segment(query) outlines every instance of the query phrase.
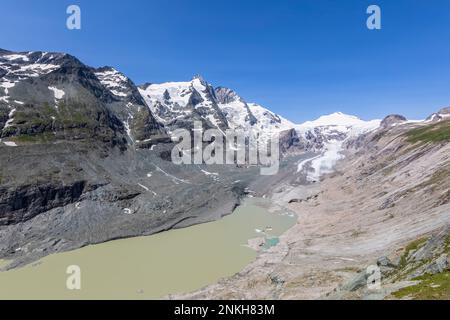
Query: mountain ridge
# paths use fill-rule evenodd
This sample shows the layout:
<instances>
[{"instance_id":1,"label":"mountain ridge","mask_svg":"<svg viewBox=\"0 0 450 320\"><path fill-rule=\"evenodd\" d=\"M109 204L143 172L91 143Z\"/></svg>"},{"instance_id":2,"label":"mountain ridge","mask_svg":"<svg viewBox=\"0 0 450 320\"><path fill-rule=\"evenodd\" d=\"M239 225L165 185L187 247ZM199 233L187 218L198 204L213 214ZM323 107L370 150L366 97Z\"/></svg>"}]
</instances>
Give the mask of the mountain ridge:
<instances>
[{"instance_id":1,"label":"mountain ridge","mask_svg":"<svg viewBox=\"0 0 450 320\"><path fill-rule=\"evenodd\" d=\"M390 132L417 130L412 137L418 139L428 138L426 129L441 124L440 120L415 122L401 120L383 127L340 113L324 116L309 123L295 124L258 104L247 102L231 89L214 87L202 78L196 77L189 81L138 86L128 77L112 67L93 68L84 64L76 58L65 53L0 51L0 151L0 236L0 257L13 260L9 268L21 266L52 253L71 250L87 245L121 238L145 235L218 219L232 212L242 198L252 192L264 197L285 179L297 184L314 184L333 170L335 164L353 149L365 150L368 135L381 138ZM265 140L278 133L283 164L278 175L266 178L259 176L259 168L245 165L176 165L170 161L174 145L169 134L178 128L191 130L194 121L201 121L205 129L256 131ZM445 120L447 110L443 110L438 116Z\"/></svg>"}]
</instances>

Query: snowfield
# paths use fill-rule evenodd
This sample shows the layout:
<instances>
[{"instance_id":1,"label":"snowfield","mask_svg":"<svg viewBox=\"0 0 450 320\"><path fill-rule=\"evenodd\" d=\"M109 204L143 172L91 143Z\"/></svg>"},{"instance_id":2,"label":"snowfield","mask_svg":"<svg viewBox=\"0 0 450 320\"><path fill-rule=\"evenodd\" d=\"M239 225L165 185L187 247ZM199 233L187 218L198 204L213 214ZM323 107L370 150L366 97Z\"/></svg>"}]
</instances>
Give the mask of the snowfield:
<instances>
[{"instance_id":1,"label":"snowfield","mask_svg":"<svg viewBox=\"0 0 450 320\"><path fill-rule=\"evenodd\" d=\"M64 97L65 93L64 91L59 89L55 87L48 87L49 90L53 92L55 99L58 100L62 99Z\"/></svg>"},{"instance_id":2,"label":"snowfield","mask_svg":"<svg viewBox=\"0 0 450 320\"><path fill-rule=\"evenodd\" d=\"M298 172L306 169L307 181L318 181L323 174L331 173L337 162L344 157L342 153L343 145L348 139L356 137L360 135L378 129L382 120L363 121L357 117L338 112L332 114L323 116L313 121L308 121L295 127L299 135L306 139L309 136L319 136L325 139L321 150L317 150L321 155L305 160L298 164Z\"/></svg>"}]
</instances>

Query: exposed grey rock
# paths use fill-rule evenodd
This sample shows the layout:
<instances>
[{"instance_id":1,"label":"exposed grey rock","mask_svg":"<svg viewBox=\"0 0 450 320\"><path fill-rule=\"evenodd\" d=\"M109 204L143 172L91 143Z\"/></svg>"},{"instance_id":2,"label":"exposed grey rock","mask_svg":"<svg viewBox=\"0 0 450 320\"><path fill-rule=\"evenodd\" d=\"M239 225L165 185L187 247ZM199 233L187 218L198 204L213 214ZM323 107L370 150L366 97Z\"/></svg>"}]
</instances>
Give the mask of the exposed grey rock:
<instances>
[{"instance_id":1,"label":"exposed grey rock","mask_svg":"<svg viewBox=\"0 0 450 320\"><path fill-rule=\"evenodd\" d=\"M242 101L242 98L238 96L236 92L231 89L223 87L218 87L214 89L216 97L219 103L226 104L239 100L240 101Z\"/></svg>"},{"instance_id":2,"label":"exposed grey rock","mask_svg":"<svg viewBox=\"0 0 450 320\"><path fill-rule=\"evenodd\" d=\"M382 204L378 207L379 210L383 210L391 208L395 206L395 202L393 198L392 197L388 197L388 198L384 200Z\"/></svg>"},{"instance_id":3,"label":"exposed grey rock","mask_svg":"<svg viewBox=\"0 0 450 320\"><path fill-rule=\"evenodd\" d=\"M299 151L303 152L305 151L304 146L305 145L301 144L300 139L295 129L291 129L291 130L284 131L280 133L279 142L280 150L282 154L287 154L285 153Z\"/></svg>"},{"instance_id":4,"label":"exposed grey rock","mask_svg":"<svg viewBox=\"0 0 450 320\"><path fill-rule=\"evenodd\" d=\"M381 257L377 259L377 265L381 267L395 268L398 266L392 262L388 257L384 256Z\"/></svg>"},{"instance_id":5,"label":"exposed grey rock","mask_svg":"<svg viewBox=\"0 0 450 320\"><path fill-rule=\"evenodd\" d=\"M436 255L441 253L444 249L444 245L447 238L450 233L450 227L447 227L438 233L434 234L427 240L425 244L420 247L417 251L412 252L410 257L408 257L408 260L412 260L418 262L430 259Z\"/></svg>"},{"instance_id":6,"label":"exposed grey rock","mask_svg":"<svg viewBox=\"0 0 450 320\"><path fill-rule=\"evenodd\" d=\"M48 182L32 185L23 185L18 188L8 188L0 186L0 225L8 225L26 221L41 213L57 207L62 207L68 204L78 201L80 197L83 193L86 187L86 181L76 181L69 185L62 185L57 182L54 183Z\"/></svg>"},{"instance_id":7,"label":"exposed grey rock","mask_svg":"<svg viewBox=\"0 0 450 320\"><path fill-rule=\"evenodd\" d=\"M395 124L403 122L408 120L404 117L405 116L394 114L386 117L385 117L381 123L381 127L386 128L391 126Z\"/></svg>"},{"instance_id":8,"label":"exposed grey rock","mask_svg":"<svg viewBox=\"0 0 450 320\"><path fill-rule=\"evenodd\" d=\"M344 291L355 291L363 287L367 286L367 282L369 275L365 270L361 272L357 274L357 276L343 285L342 285L340 289Z\"/></svg>"},{"instance_id":9,"label":"exposed grey rock","mask_svg":"<svg viewBox=\"0 0 450 320\"><path fill-rule=\"evenodd\" d=\"M272 275L269 275L269 277L271 281L274 285L281 286L285 283L285 279L284 281L280 276L274 274L270 274Z\"/></svg>"},{"instance_id":10,"label":"exposed grey rock","mask_svg":"<svg viewBox=\"0 0 450 320\"><path fill-rule=\"evenodd\" d=\"M443 254L438 258L431 264L425 269L425 273L435 274L440 273L441 273L449 268L448 260L448 256L447 254Z\"/></svg>"},{"instance_id":11,"label":"exposed grey rock","mask_svg":"<svg viewBox=\"0 0 450 320\"><path fill-rule=\"evenodd\" d=\"M438 114L449 115L450 115L450 107L445 107L447 108L444 108L438 111Z\"/></svg>"},{"instance_id":12,"label":"exposed grey rock","mask_svg":"<svg viewBox=\"0 0 450 320\"><path fill-rule=\"evenodd\" d=\"M162 125L157 122L150 109L145 102L136 86L128 77L111 67L103 67L94 70L95 74L102 84L110 91L112 98L108 103L108 108L114 112L117 116L126 126L129 130L129 138L131 143L137 143L139 147L144 146L138 142L149 140L154 136L161 136L165 135L165 131Z\"/></svg>"}]
</instances>

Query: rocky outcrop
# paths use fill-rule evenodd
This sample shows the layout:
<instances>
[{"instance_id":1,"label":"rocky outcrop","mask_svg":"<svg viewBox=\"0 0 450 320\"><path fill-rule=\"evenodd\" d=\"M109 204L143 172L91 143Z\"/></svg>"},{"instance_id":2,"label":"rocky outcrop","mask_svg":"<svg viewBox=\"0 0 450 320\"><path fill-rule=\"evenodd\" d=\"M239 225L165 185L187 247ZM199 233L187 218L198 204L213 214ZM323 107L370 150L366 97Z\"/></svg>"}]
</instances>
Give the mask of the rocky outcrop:
<instances>
[{"instance_id":1,"label":"rocky outcrop","mask_svg":"<svg viewBox=\"0 0 450 320\"><path fill-rule=\"evenodd\" d=\"M0 225L9 225L24 222L33 218L39 214L54 208L61 207L74 202L78 201L83 193L86 186L86 181L77 181L70 185L64 185L48 183L37 185L25 185L15 188L0 187Z\"/></svg>"},{"instance_id":2,"label":"rocky outcrop","mask_svg":"<svg viewBox=\"0 0 450 320\"><path fill-rule=\"evenodd\" d=\"M443 108L437 112L439 113L437 114L446 115L450 115L450 107L445 107L447 108Z\"/></svg>"},{"instance_id":3,"label":"rocky outcrop","mask_svg":"<svg viewBox=\"0 0 450 320\"><path fill-rule=\"evenodd\" d=\"M108 101L107 106L124 124L127 131L128 138L130 143L139 145L139 142L151 139L154 136L158 136L165 135L165 130L162 125L156 120L149 107L141 96L137 87L132 80L127 77L123 74L111 67L103 67L94 70L95 74L100 81L111 93L112 99Z\"/></svg>"},{"instance_id":4,"label":"rocky outcrop","mask_svg":"<svg viewBox=\"0 0 450 320\"><path fill-rule=\"evenodd\" d=\"M295 129L291 129L291 130L284 131L280 133L279 140L280 154L285 155L289 153L300 152L305 152L305 149L303 144L301 144L300 139Z\"/></svg>"},{"instance_id":5,"label":"rocky outcrop","mask_svg":"<svg viewBox=\"0 0 450 320\"><path fill-rule=\"evenodd\" d=\"M395 114L391 115L389 115L382 120L381 125L382 128L387 128L399 123L401 123L407 121L407 120L404 116Z\"/></svg>"}]
</instances>

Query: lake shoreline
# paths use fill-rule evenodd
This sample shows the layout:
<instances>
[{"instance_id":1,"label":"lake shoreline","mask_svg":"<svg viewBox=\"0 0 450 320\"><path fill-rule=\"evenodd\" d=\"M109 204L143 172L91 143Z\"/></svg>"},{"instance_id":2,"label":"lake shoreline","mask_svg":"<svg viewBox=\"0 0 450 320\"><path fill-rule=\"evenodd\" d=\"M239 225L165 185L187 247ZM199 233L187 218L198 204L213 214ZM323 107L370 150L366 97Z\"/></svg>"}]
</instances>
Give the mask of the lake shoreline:
<instances>
[{"instance_id":1,"label":"lake shoreline","mask_svg":"<svg viewBox=\"0 0 450 320\"><path fill-rule=\"evenodd\" d=\"M290 205L290 200L303 201L320 191L320 184L300 185L294 186L290 183L284 183L278 184L273 188L275 191L266 195L265 199L269 204L267 210L273 213L280 210L285 210L294 216L296 222L288 229L279 235L277 244L265 250L261 250L259 246L260 242L260 238L254 238L249 240L249 246L257 252L256 258L248 264L239 272L230 277L221 279L217 282L191 292L167 296L166 298L175 300L192 299L196 300L198 299L253 299L252 295L236 298L232 292L222 292L222 287L225 287L242 279L247 274L259 269L264 270L268 268L262 268L263 265L279 264L290 253L289 245L292 232L299 229L300 219L301 214ZM276 282L277 277L275 275L272 280Z\"/></svg>"},{"instance_id":2,"label":"lake shoreline","mask_svg":"<svg viewBox=\"0 0 450 320\"><path fill-rule=\"evenodd\" d=\"M279 213L270 212L266 209L269 199L246 198L234 213L214 222L195 225L187 228L175 229L154 235L120 240L89 246L73 251L50 255L32 265L0 273L0 297L6 298L11 297L50 299L58 297L70 299L159 299L181 292L190 292L228 277L239 272L258 257L259 253L248 246L249 242L260 235L257 231L265 229L270 236L279 237L295 223L295 219ZM79 265L82 271L86 290L78 294L68 292L61 287L65 280L65 268L69 265ZM109 279L115 279L116 283L108 283ZM46 287L38 283L45 280ZM1 288L9 290L9 293L3 292Z\"/></svg>"}]
</instances>

